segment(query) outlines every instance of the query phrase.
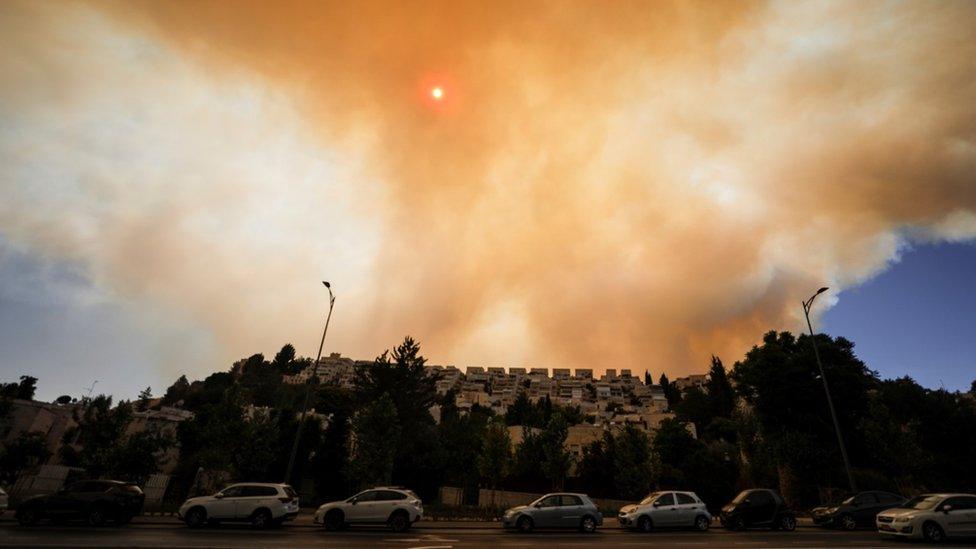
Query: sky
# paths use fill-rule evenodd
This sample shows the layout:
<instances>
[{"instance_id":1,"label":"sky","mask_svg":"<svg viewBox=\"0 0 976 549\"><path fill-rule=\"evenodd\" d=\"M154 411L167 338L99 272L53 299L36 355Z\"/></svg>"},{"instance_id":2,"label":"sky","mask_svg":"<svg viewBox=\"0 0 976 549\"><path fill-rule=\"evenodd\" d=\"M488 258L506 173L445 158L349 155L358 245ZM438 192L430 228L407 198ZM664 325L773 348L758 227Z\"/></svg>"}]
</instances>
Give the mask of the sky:
<instances>
[{"instance_id":1,"label":"sky","mask_svg":"<svg viewBox=\"0 0 976 549\"><path fill-rule=\"evenodd\" d=\"M821 285L833 288L814 310L817 324L854 340L863 359L885 375L913 374L929 386L968 387L974 344L962 335L976 328L970 293L976 221L976 5L970 2L618 2L611 10L596 2L238 2L231 11L224 2L10 2L0 4L0 361L0 379L39 373L43 397L76 392L98 379L97 391L132 395L147 384L161 390L181 373L198 379L256 351L270 355L286 341L314 354L328 298L319 281L331 281L337 297L327 348L366 359L412 334L433 363L493 366L627 368L679 375L702 371L713 353L732 364L769 329L802 329L800 301Z\"/></svg>"}]
</instances>

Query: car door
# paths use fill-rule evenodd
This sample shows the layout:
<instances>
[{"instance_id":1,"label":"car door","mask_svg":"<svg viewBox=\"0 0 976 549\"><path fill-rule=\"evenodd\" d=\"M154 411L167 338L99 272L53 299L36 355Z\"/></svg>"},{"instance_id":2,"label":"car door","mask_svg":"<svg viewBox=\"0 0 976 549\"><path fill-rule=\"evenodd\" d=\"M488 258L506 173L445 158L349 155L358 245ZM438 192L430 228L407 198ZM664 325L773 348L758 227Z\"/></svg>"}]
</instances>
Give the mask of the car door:
<instances>
[{"instance_id":1,"label":"car door","mask_svg":"<svg viewBox=\"0 0 976 549\"><path fill-rule=\"evenodd\" d=\"M871 492L864 492L855 497L853 504L854 509L852 513L857 523L862 525L873 523L875 517L879 511L880 504L875 493Z\"/></svg>"},{"instance_id":2,"label":"car door","mask_svg":"<svg viewBox=\"0 0 976 549\"><path fill-rule=\"evenodd\" d=\"M374 515L379 520L386 521L391 515L400 501L406 499L406 495L390 490L380 490L376 497L376 503Z\"/></svg>"},{"instance_id":3,"label":"car door","mask_svg":"<svg viewBox=\"0 0 976 549\"><path fill-rule=\"evenodd\" d=\"M235 517L239 519L246 519L252 516L255 510L261 507L265 507L272 508L268 500L278 494L275 488L267 486L256 486L252 485L243 487L241 495L235 499Z\"/></svg>"},{"instance_id":4,"label":"car door","mask_svg":"<svg viewBox=\"0 0 976 549\"><path fill-rule=\"evenodd\" d=\"M551 495L544 498L537 503L533 515L534 522L537 527L548 528L560 526L557 518L560 513L560 508L561 500L559 495Z\"/></svg>"},{"instance_id":5,"label":"car door","mask_svg":"<svg viewBox=\"0 0 976 549\"><path fill-rule=\"evenodd\" d=\"M558 519L560 527L573 528L579 526L582 518L583 503L580 497L573 495L560 495L559 515Z\"/></svg>"},{"instance_id":6,"label":"car door","mask_svg":"<svg viewBox=\"0 0 976 549\"><path fill-rule=\"evenodd\" d=\"M354 497L349 506L347 506L345 515L348 522L370 522L372 519L377 492L374 490L367 490Z\"/></svg>"},{"instance_id":7,"label":"car door","mask_svg":"<svg viewBox=\"0 0 976 549\"><path fill-rule=\"evenodd\" d=\"M240 485L233 485L228 487L216 494L214 500L207 505L207 513L208 517L216 519L232 519L236 518L236 499L242 495L244 486Z\"/></svg>"},{"instance_id":8,"label":"car door","mask_svg":"<svg viewBox=\"0 0 976 549\"><path fill-rule=\"evenodd\" d=\"M695 519L699 514L699 510L702 505L698 502L696 498L689 494L680 492L675 492L677 510L676 525L684 527L693 526Z\"/></svg>"},{"instance_id":9,"label":"car door","mask_svg":"<svg viewBox=\"0 0 976 549\"><path fill-rule=\"evenodd\" d=\"M678 510L673 492L665 492L659 496L652 504L651 518L655 526L675 526L678 522Z\"/></svg>"},{"instance_id":10,"label":"car door","mask_svg":"<svg viewBox=\"0 0 976 549\"><path fill-rule=\"evenodd\" d=\"M89 481L76 482L43 499L43 512L47 515L53 517L65 517L75 515L80 515L82 511L81 495L83 491L87 489Z\"/></svg>"},{"instance_id":11,"label":"car door","mask_svg":"<svg viewBox=\"0 0 976 549\"><path fill-rule=\"evenodd\" d=\"M763 490L758 490L749 495L749 500L750 504L747 510L747 522L751 525L758 525L771 523L774 517L776 509L776 503L771 494Z\"/></svg>"}]
</instances>

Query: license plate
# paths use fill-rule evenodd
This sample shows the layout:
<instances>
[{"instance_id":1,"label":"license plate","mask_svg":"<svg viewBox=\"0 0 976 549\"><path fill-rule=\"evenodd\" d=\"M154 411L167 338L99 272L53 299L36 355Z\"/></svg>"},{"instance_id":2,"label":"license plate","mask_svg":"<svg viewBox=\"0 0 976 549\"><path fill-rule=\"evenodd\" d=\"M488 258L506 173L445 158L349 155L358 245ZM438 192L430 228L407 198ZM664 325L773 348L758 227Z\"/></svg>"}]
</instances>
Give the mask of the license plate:
<instances>
[{"instance_id":1,"label":"license plate","mask_svg":"<svg viewBox=\"0 0 976 549\"><path fill-rule=\"evenodd\" d=\"M895 531L895 530L892 526L885 524L881 524L883 525L880 525L879 529L885 531Z\"/></svg>"}]
</instances>

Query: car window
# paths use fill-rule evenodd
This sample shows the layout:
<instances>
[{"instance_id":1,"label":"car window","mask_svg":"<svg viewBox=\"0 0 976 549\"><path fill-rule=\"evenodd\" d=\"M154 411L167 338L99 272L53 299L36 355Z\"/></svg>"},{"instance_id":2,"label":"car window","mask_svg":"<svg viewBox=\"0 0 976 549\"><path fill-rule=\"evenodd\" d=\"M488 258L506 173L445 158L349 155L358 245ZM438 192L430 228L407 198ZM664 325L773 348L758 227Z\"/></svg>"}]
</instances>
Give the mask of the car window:
<instances>
[{"instance_id":1,"label":"car window","mask_svg":"<svg viewBox=\"0 0 976 549\"><path fill-rule=\"evenodd\" d=\"M672 493L665 493L656 499L656 503L661 506L669 506L675 504L674 497Z\"/></svg>"},{"instance_id":2,"label":"car window","mask_svg":"<svg viewBox=\"0 0 976 549\"><path fill-rule=\"evenodd\" d=\"M754 505L766 505L773 504L774 500L770 493L765 491L757 491L750 495L750 499Z\"/></svg>"},{"instance_id":3,"label":"car window","mask_svg":"<svg viewBox=\"0 0 976 549\"><path fill-rule=\"evenodd\" d=\"M902 501L902 497L895 494L888 493L884 492L876 493L880 503L887 504L891 504L896 503Z\"/></svg>"},{"instance_id":4,"label":"car window","mask_svg":"<svg viewBox=\"0 0 976 549\"><path fill-rule=\"evenodd\" d=\"M676 493L675 495L677 499L677 503L680 505L693 504L697 503L695 499L687 494L681 493Z\"/></svg>"},{"instance_id":5,"label":"car window","mask_svg":"<svg viewBox=\"0 0 976 549\"><path fill-rule=\"evenodd\" d=\"M560 496L556 495L548 496L541 499L538 503L539 507L555 507L559 505L559 500Z\"/></svg>"},{"instance_id":6,"label":"car window","mask_svg":"<svg viewBox=\"0 0 976 549\"><path fill-rule=\"evenodd\" d=\"M267 486L246 486L242 488L241 497L270 497L277 496L278 492L275 487Z\"/></svg>"},{"instance_id":7,"label":"car window","mask_svg":"<svg viewBox=\"0 0 976 549\"><path fill-rule=\"evenodd\" d=\"M877 503L877 497L872 493L862 493L857 496L854 500L854 505L869 505Z\"/></svg>"},{"instance_id":8,"label":"car window","mask_svg":"<svg viewBox=\"0 0 976 549\"><path fill-rule=\"evenodd\" d=\"M377 491L371 490L362 493L356 497L356 502L372 502L377 500Z\"/></svg>"},{"instance_id":9,"label":"car window","mask_svg":"<svg viewBox=\"0 0 976 549\"><path fill-rule=\"evenodd\" d=\"M224 489L220 494L224 497L241 497L244 487L240 486L231 486Z\"/></svg>"},{"instance_id":10,"label":"car window","mask_svg":"<svg viewBox=\"0 0 976 549\"><path fill-rule=\"evenodd\" d=\"M80 493L98 493L107 491L110 486L107 483L95 481L86 481L82 482L76 483L70 491Z\"/></svg>"},{"instance_id":11,"label":"car window","mask_svg":"<svg viewBox=\"0 0 976 549\"><path fill-rule=\"evenodd\" d=\"M957 498L961 501L957 502L956 508L961 509L966 509L971 510L976 509L976 497L967 496Z\"/></svg>"},{"instance_id":12,"label":"car window","mask_svg":"<svg viewBox=\"0 0 976 549\"><path fill-rule=\"evenodd\" d=\"M291 486L287 485L283 487L285 494L290 497L294 497L298 494L297 493Z\"/></svg>"},{"instance_id":13,"label":"car window","mask_svg":"<svg viewBox=\"0 0 976 549\"><path fill-rule=\"evenodd\" d=\"M571 495L561 495L561 506L565 507L570 506L579 506L583 505L582 499L577 496Z\"/></svg>"},{"instance_id":14,"label":"car window","mask_svg":"<svg viewBox=\"0 0 976 549\"><path fill-rule=\"evenodd\" d=\"M403 500L407 498L405 494L390 490L382 490L378 492L377 497L377 501L392 501Z\"/></svg>"}]
</instances>

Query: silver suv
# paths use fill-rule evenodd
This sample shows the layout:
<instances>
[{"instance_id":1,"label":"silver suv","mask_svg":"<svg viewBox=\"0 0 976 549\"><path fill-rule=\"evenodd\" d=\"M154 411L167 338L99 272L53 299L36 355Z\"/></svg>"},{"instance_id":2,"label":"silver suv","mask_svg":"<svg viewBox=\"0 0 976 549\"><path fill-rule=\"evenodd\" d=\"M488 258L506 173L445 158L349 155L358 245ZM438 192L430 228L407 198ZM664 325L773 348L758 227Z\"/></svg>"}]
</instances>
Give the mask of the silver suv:
<instances>
[{"instance_id":1,"label":"silver suv","mask_svg":"<svg viewBox=\"0 0 976 549\"><path fill-rule=\"evenodd\" d=\"M659 491L650 494L637 504L625 506L619 510L618 519L621 525L627 528L635 528L641 531L648 532L657 527L672 527L693 528L700 531L708 530L711 523L712 518L702 500L693 492Z\"/></svg>"},{"instance_id":2,"label":"silver suv","mask_svg":"<svg viewBox=\"0 0 976 549\"><path fill-rule=\"evenodd\" d=\"M419 497L411 491L396 487L377 487L359 493L347 499L324 504L318 508L314 516L314 523L323 525L327 531L340 530L351 524L386 524L394 531L401 532L406 530L423 516L423 505Z\"/></svg>"},{"instance_id":3,"label":"silver suv","mask_svg":"<svg viewBox=\"0 0 976 549\"><path fill-rule=\"evenodd\" d=\"M602 525L603 519L602 515L596 506L587 495L576 493L558 493L545 495L528 505L514 507L505 511L503 518L503 528L515 528L523 532L529 532L536 528L576 528L587 533L595 532L597 527Z\"/></svg>"},{"instance_id":4,"label":"silver suv","mask_svg":"<svg viewBox=\"0 0 976 549\"><path fill-rule=\"evenodd\" d=\"M295 518L299 512L299 498L291 486L284 484L256 483L241 483L231 485L214 495L191 498L184 502L178 512L178 517L190 527L194 528L223 521L234 521L249 522L255 527L266 528Z\"/></svg>"}]
</instances>

